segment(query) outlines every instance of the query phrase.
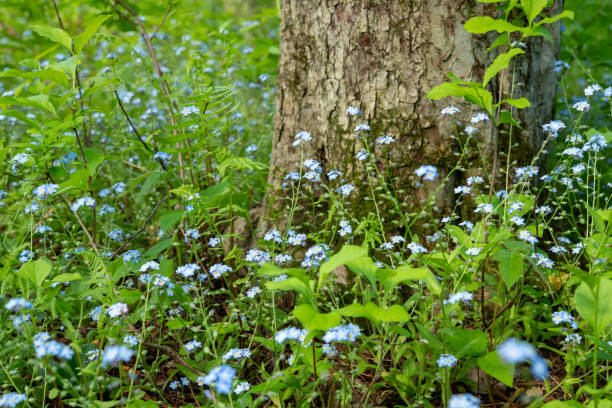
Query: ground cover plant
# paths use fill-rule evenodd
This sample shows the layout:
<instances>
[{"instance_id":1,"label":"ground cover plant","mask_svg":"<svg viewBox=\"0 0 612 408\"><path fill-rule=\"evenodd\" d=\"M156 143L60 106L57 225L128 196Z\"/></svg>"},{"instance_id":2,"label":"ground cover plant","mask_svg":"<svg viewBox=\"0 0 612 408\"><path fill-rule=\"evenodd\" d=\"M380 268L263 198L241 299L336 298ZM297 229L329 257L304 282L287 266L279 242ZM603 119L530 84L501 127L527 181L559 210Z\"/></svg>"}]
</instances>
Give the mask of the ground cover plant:
<instances>
[{"instance_id":1,"label":"ground cover plant","mask_svg":"<svg viewBox=\"0 0 612 408\"><path fill-rule=\"evenodd\" d=\"M609 47L596 45L611 13L597 1L568 5L559 15L545 15L546 1L482 1L499 7L499 19L475 15L464 25L469 34L497 33L491 47L505 50L488 66L482 82L467 82L449 73L448 81L433 88L427 97L449 103L439 114L454 127L455 168L443 177L433 162L414 169L415 188L425 197L418 212L408 212L395 183L395 168L388 160L396 139L382 130L372 130L359 106L347 105L349 128L362 148L353 159L350 177L307 156L275 178L269 176L268 163L273 131L279 17L276 2L154 1L2 2L0 94L1 159L0 222L0 407L355 407L612 407L612 316L610 155L612 100ZM568 37L554 71L560 81L556 120L539 123L548 134L540 151L527 165L518 165L516 112L531 105L524 97L493 101L490 80L503 73L511 79L530 39L549 36L547 25L563 19ZM452 208L440 208L435 198L454 174L461 178ZM499 145L493 157L487 155L480 135L495 131ZM463 98L474 105L474 114L464 122L454 104ZM294 136L293 147L302 150L312 137L306 128Z\"/></svg>"}]
</instances>

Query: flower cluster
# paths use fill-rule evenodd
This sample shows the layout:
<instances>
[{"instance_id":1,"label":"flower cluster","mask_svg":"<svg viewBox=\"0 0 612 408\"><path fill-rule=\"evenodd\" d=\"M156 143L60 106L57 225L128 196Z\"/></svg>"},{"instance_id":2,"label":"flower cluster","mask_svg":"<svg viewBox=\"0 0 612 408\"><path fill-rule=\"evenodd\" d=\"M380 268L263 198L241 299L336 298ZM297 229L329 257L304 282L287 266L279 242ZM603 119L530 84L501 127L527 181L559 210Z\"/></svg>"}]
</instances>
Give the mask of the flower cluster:
<instances>
[{"instance_id":1,"label":"flower cluster","mask_svg":"<svg viewBox=\"0 0 612 408\"><path fill-rule=\"evenodd\" d=\"M524 362L531 362L531 372L534 378L541 380L545 379L549 373L549 369L546 361L537 352L534 346L526 342L521 341L515 338L510 338L498 346L496 350L501 358L510 364L518 364Z\"/></svg>"},{"instance_id":2,"label":"flower cluster","mask_svg":"<svg viewBox=\"0 0 612 408\"><path fill-rule=\"evenodd\" d=\"M361 335L361 331L359 327L353 324L349 324L344 326L340 325L332 328L327 331L323 337L323 341L326 343L339 342L345 341L354 342Z\"/></svg>"}]
</instances>

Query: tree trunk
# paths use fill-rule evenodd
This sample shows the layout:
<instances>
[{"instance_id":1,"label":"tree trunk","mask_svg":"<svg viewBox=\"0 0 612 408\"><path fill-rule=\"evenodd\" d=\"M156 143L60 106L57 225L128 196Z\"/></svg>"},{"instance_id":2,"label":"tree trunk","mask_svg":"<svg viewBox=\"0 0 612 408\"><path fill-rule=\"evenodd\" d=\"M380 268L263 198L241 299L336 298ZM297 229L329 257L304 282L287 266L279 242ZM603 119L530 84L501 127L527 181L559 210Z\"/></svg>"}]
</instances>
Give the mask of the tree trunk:
<instances>
[{"instance_id":1,"label":"tree trunk","mask_svg":"<svg viewBox=\"0 0 612 408\"><path fill-rule=\"evenodd\" d=\"M469 0L281 0L280 53L274 140L271 161L271 184L278 184L285 173L298 170L303 145L305 158L320 160L324 172L336 169L344 172L349 179L354 167L354 155L364 146L352 130L361 120L370 125L369 142L384 134L393 136L397 141L390 147L389 161L394 164L395 188L404 191L403 199L413 203L431 192L415 186L414 168L424 164L437 166L443 178L456 163L453 122L439 113L442 108L452 103L462 111L456 117L464 123L475 111L473 106L457 100L432 101L425 96L431 88L447 80L446 76L450 71L463 80L481 81L486 65L494 59L497 51L485 52L497 35L471 35L462 28L466 20L477 15L494 15L495 7ZM541 37L529 39L525 55L519 57L516 73L514 97L527 96L532 106L520 113L523 128L513 139L521 145L519 161L529 162L543 141L542 124L552 117L556 90L556 77L553 68L559 49L560 25L552 27L552 43ZM438 196L438 206L450 206L454 201L452 189L467 176L458 173ZM303 130L311 133L312 141L296 147L292 146L296 134ZM493 131L485 128L480 133L481 146L490 151ZM352 118L346 111L349 106L358 107L364 115ZM498 97L499 80L492 81L494 97ZM507 73L504 90L508 94L511 73ZM563 6L558 0L552 12L557 14ZM502 142L500 149L507 150Z\"/></svg>"}]
</instances>

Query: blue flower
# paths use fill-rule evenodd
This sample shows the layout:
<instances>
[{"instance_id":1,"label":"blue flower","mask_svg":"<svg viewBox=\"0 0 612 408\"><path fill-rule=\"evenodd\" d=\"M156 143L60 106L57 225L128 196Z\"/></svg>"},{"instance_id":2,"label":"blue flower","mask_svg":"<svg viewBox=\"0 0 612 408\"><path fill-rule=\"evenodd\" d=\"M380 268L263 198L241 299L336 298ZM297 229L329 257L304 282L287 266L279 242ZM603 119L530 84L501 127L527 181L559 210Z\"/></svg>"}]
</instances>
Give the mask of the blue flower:
<instances>
[{"instance_id":1,"label":"blue flower","mask_svg":"<svg viewBox=\"0 0 612 408\"><path fill-rule=\"evenodd\" d=\"M32 303L23 298L12 298L6 303L4 307L8 310L13 312L17 312L21 309L31 309L32 307Z\"/></svg>"},{"instance_id":2,"label":"blue flower","mask_svg":"<svg viewBox=\"0 0 612 408\"><path fill-rule=\"evenodd\" d=\"M106 312L111 318L115 318L127 313L128 309L126 304L118 302L110 306Z\"/></svg>"},{"instance_id":3,"label":"blue flower","mask_svg":"<svg viewBox=\"0 0 612 408\"><path fill-rule=\"evenodd\" d=\"M231 267L224 264L216 264L210 267L209 273L215 278L220 278L224 273L233 271Z\"/></svg>"},{"instance_id":4,"label":"blue flower","mask_svg":"<svg viewBox=\"0 0 612 408\"><path fill-rule=\"evenodd\" d=\"M356 107L352 106L349 106L346 111L347 113L348 114L352 116L358 115L364 113Z\"/></svg>"},{"instance_id":5,"label":"blue flower","mask_svg":"<svg viewBox=\"0 0 612 408\"><path fill-rule=\"evenodd\" d=\"M44 184L40 186L39 186L32 191L33 194L37 196L37 198L41 199L45 199L56 192L59 187L59 185L55 184Z\"/></svg>"},{"instance_id":6,"label":"blue flower","mask_svg":"<svg viewBox=\"0 0 612 408\"><path fill-rule=\"evenodd\" d=\"M217 367L216 367L207 375L202 379L202 383L206 385L214 385L218 393L223 394L229 395L231 393L233 380L236 374L236 370L228 365L222 365Z\"/></svg>"},{"instance_id":7,"label":"blue flower","mask_svg":"<svg viewBox=\"0 0 612 408\"><path fill-rule=\"evenodd\" d=\"M15 407L19 403L27 400L27 398L25 394L15 393L7 393L0 396L0 407L5 408L11 408Z\"/></svg>"},{"instance_id":8,"label":"blue flower","mask_svg":"<svg viewBox=\"0 0 612 408\"><path fill-rule=\"evenodd\" d=\"M295 140L292 145L294 146L294 147L299 145L303 142L307 142L311 140L312 140L312 138L309 132L305 131L302 131L295 135Z\"/></svg>"},{"instance_id":9,"label":"blue flower","mask_svg":"<svg viewBox=\"0 0 612 408\"><path fill-rule=\"evenodd\" d=\"M136 346L139 342L138 338L132 335L126 335L123 340L123 342L131 346Z\"/></svg>"},{"instance_id":10,"label":"blue flower","mask_svg":"<svg viewBox=\"0 0 612 408\"><path fill-rule=\"evenodd\" d=\"M117 194L119 194L125 191L126 185L124 182L119 182L115 184L110 188Z\"/></svg>"},{"instance_id":11,"label":"blue flower","mask_svg":"<svg viewBox=\"0 0 612 408\"><path fill-rule=\"evenodd\" d=\"M129 362L133 355L134 355L134 351L128 347L121 345L111 345L106 348L103 353L102 360L102 366L117 366L120 361Z\"/></svg>"},{"instance_id":12,"label":"blue flower","mask_svg":"<svg viewBox=\"0 0 612 408\"><path fill-rule=\"evenodd\" d=\"M233 348L223 355L223 360L235 359L237 360L243 358L247 358L251 356L251 351L247 348L242 349L238 348Z\"/></svg>"},{"instance_id":13,"label":"blue flower","mask_svg":"<svg viewBox=\"0 0 612 408\"><path fill-rule=\"evenodd\" d=\"M255 286L246 291L246 295L247 297L252 299L253 298L262 291L260 287L259 286Z\"/></svg>"},{"instance_id":14,"label":"blue flower","mask_svg":"<svg viewBox=\"0 0 612 408\"><path fill-rule=\"evenodd\" d=\"M123 231L120 229L116 229L110 232L106 235L110 238L109 239L119 242L123 239Z\"/></svg>"},{"instance_id":15,"label":"blue flower","mask_svg":"<svg viewBox=\"0 0 612 408\"><path fill-rule=\"evenodd\" d=\"M22 250L19 256L19 261L23 263L27 262L33 258L33 253L29 250L25 249L23 250Z\"/></svg>"},{"instance_id":16,"label":"blue flower","mask_svg":"<svg viewBox=\"0 0 612 408\"><path fill-rule=\"evenodd\" d=\"M541 380L547 377L549 372L548 366L545 360L540 356L538 354L534 346L526 342L524 342L514 338L511 338L498 346L496 350L498 354L502 359L511 364L516 364L524 362L531 362L531 372L535 379Z\"/></svg>"},{"instance_id":17,"label":"blue flower","mask_svg":"<svg viewBox=\"0 0 612 408\"><path fill-rule=\"evenodd\" d=\"M126 262L138 263L140 256L140 251L138 250L128 250L123 256L123 261Z\"/></svg>"},{"instance_id":18,"label":"blue flower","mask_svg":"<svg viewBox=\"0 0 612 408\"><path fill-rule=\"evenodd\" d=\"M201 342L200 342L196 340L193 340L186 343L185 343L184 347L187 352L190 352L195 350L196 349L201 347Z\"/></svg>"},{"instance_id":19,"label":"blue flower","mask_svg":"<svg viewBox=\"0 0 612 408\"><path fill-rule=\"evenodd\" d=\"M352 324L345 325L347 326L340 325L333 328L329 329L323 337L323 341L326 343L345 341L354 342L360 336L361 332L359 326Z\"/></svg>"},{"instance_id":20,"label":"blue flower","mask_svg":"<svg viewBox=\"0 0 612 408\"><path fill-rule=\"evenodd\" d=\"M447 367L451 368L455 366L458 360L457 359L454 355L450 354L442 354L437 361L438 366L441 367Z\"/></svg>"},{"instance_id":21,"label":"blue flower","mask_svg":"<svg viewBox=\"0 0 612 408\"><path fill-rule=\"evenodd\" d=\"M429 165L423 165L416 169L415 173L418 177L422 177L424 180L428 181L432 181L436 178L439 177L438 171L437 171L436 167Z\"/></svg>"},{"instance_id":22,"label":"blue flower","mask_svg":"<svg viewBox=\"0 0 612 408\"><path fill-rule=\"evenodd\" d=\"M458 394L456 395L452 395L448 403L448 408L476 408L480 407L480 400L471 394Z\"/></svg>"},{"instance_id":23,"label":"blue flower","mask_svg":"<svg viewBox=\"0 0 612 408\"><path fill-rule=\"evenodd\" d=\"M90 317L95 321L98 321L101 315L102 311L102 307L100 306L95 306L89 313Z\"/></svg>"},{"instance_id":24,"label":"blue flower","mask_svg":"<svg viewBox=\"0 0 612 408\"><path fill-rule=\"evenodd\" d=\"M196 264L188 264L180 266L176 269L176 273L181 275L186 278L190 277L194 275L196 271L198 271L202 268Z\"/></svg>"},{"instance_id":25,"label":"blue flower","mask_svg":"<svg viewBox=\"0 0 612 408\"><path fill-rule=\"evenodd\" d=\"M351 192L355 190L355 187L351 184L345 184L341 186L340 186L336 191L345 197L349 196Z\"/></svg>"},{"instance_id":26,"label":"blue flower","mask_svg":"<svg viewBox=\"0 0 612 408\"><path fill-rule=\"evenodd\" d=\"M241 393L249 390L250 388L250 384L247 382L241 382L235 387L234 392L236 394L241 394Z\"/></svg>"},{"instance_id":27,"label":"blue flower","mask_svg":"<svg viewBox=\"0 0 612 408\"><path fill-rule=\"evenodd\" d=\"M200 234L198 230L196 229L187 229L185 232L185 242L188 242L189 238L196 240L200 238Z\"/></svg>"}]
</instances>

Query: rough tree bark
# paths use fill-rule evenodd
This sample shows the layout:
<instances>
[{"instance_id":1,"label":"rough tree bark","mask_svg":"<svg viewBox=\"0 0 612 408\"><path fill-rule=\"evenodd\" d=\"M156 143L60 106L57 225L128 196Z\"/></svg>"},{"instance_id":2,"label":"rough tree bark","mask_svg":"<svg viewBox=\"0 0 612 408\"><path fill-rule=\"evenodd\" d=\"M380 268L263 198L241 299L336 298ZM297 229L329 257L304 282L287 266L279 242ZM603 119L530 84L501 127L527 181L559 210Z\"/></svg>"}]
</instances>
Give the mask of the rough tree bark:
<instances>
[{"instance_id":1,"label":"rough tree bark","mask_svg":"<svg viewBox=\"0 0 612 408\"><path fill-rule=\"evenodd\" d=\"M431 101L425 97L430 89L445 81L449 71L464 80L482 80L486 65L494 59L496 52L486 53L496 35L473 36L463 29L463 25L471 16L496 14L494 6L465 0L281 0L280 58L279 63L274 143L271 159L271 183L279 185L279 175L296 170L300 159L300 147L291 147L295 135L302 130L310 132L313 141L304 144L305 156L319 160L325 172L334 169L351 173L351 162L362 146L352 129L356 123L345 111L350 104L359 108L365 113L359 118L371 126L371 139L386 133L397 140L391 149L391 162L396 163L397 187L406 191L404 199L414 201L427 195L428 191L415 188L414 169L423 164L438 165L442 177L455 163L452 121L441 118L440 109L452 102L460 109L459 120L467 120L475 111L468 104L454 100ZM560 23L552 27L552 43L541 37L529 39L525 55L519 57L515 80L515 97L526 96L533 105L519 114L524 128L513 138L519 142L522 162L529 161L540 147L544 137L540 126L553 115L556 86L556 76L552 69L558 56L560 37ZM438 196L438 205L450 205L454 200L452 190L465 176L458 174ZM490 131L482 131L480 137L485 150L491 146ZM549 12L557 14L563 7L558 0ZM500 84L496 78L492 83L495 99Z\"/></svg>"}]
</instances>

